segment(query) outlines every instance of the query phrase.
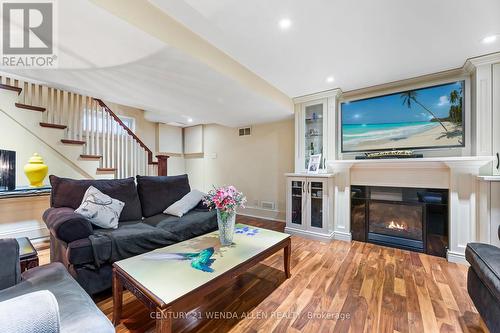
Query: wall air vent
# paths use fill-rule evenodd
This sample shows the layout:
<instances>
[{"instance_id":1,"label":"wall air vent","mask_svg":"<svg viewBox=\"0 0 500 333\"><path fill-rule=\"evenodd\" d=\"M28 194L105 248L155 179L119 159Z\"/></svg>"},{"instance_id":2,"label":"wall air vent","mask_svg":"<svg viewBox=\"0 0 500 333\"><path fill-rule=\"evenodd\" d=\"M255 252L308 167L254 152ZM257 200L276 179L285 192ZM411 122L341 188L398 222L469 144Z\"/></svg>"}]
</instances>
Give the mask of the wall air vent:
<instances>
[{"instance_id":1,"label":"wall air vent","mask_svg":"<svg viewBox=\"0 0 500 333\"><path fill-rule=\"evenodd\" d=\"M275 202L267 201L261 201L261 206L263 209L274 210L275 210Z\"/></svg>"},{"instance_id":2,"label":"wall air vent","mask_svg":"<svg viewBox=\"0 0 500 333\"><path fill-rule=\"evenodd\" d=\"M247 136L251 135L251 127L245 127L243 128L239 128L238 131L239 136Z\"/></svg>"}]
</instances>

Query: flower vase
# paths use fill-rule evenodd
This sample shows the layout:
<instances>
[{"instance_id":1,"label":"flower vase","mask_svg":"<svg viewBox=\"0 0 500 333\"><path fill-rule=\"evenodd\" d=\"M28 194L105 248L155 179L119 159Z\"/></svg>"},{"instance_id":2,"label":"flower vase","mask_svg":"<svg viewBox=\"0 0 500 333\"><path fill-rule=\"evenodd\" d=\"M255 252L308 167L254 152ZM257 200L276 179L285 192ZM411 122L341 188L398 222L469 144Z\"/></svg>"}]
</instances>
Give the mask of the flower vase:
<instances>
[{"instance_id":1,"label":"flower vase","mask_svg":"<svg viewBox=\"0 0 500 333\"><path fill-rule=\"evenodd\" d=\"M219 235L220 242L222 246L228 246L232 244L233 240L235 225L235 220L236 214L235 212L231 213L225 212L217 209L217 219L218 223Z\"/></svg>"}]
</instances>

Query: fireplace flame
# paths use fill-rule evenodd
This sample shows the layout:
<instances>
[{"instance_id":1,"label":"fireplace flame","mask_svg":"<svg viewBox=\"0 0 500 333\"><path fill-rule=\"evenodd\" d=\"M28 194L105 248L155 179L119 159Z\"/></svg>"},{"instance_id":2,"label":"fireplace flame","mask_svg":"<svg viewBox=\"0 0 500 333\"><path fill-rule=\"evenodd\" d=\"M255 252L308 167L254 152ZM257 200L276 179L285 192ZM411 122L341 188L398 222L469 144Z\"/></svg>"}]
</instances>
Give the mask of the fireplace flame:
<instances>
[{"instance_id":1,"label":"fireplace flame","mask_svg":"<svg viewBox=\"0 0 500 333\"><path fill-rule=\"evenodd\" d=\"M392 221L386 226L390 229L405 230L409 229L408 228L406 224L404 222L400 223Z\"/></svg>"}]
</instances>

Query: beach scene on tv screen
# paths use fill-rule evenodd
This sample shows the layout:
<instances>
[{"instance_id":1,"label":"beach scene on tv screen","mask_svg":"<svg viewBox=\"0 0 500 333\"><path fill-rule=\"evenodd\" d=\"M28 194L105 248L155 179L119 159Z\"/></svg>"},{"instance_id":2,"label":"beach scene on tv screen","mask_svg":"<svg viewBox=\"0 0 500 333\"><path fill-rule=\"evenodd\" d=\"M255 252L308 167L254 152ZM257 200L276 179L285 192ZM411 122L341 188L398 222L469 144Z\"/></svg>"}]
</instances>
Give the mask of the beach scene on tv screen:
<instances>
[{"instance_id":1,"label":"beach scene on tv screen","mask_svg":"<svg viewBox=\"0 0 500 333\"><path fill-rule=\"evenodd\" d=\"M464 138L463 121L463 108L464 80L447 84L402 92L389 95L342 103L341 109L342 115L342 148L343 152L356 151L368 151L392 149L411 149L462 146Z\"/></svg>"}]
</instances>

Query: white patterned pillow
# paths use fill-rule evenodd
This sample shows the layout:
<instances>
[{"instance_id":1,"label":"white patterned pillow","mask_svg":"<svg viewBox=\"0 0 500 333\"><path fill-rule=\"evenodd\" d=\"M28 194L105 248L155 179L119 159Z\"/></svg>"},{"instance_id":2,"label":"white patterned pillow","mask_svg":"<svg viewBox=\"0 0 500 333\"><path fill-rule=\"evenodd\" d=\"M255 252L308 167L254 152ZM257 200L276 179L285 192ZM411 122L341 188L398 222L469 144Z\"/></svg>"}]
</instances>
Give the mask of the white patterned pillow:
<instances>
[{"instance_id":1,"label":"white patterned pillow","mask_svg":"<svg viewBox=\"0 0 500 333\"><path fill-rule=\"evenodd\" d=\"M98 190L97 188L90 186L87 190L83 198L82 203L75 211L75 212L84 216L93 224L102 228L111 229L116 229L118 226L119 217L124 206L124 203L118 200L114 199Z\"/></svg>"}]
</instances>

